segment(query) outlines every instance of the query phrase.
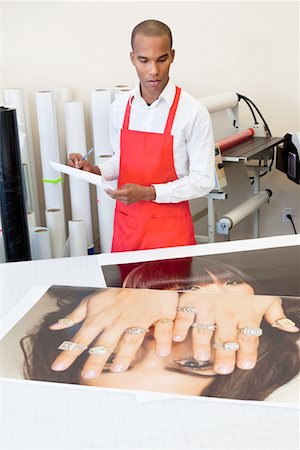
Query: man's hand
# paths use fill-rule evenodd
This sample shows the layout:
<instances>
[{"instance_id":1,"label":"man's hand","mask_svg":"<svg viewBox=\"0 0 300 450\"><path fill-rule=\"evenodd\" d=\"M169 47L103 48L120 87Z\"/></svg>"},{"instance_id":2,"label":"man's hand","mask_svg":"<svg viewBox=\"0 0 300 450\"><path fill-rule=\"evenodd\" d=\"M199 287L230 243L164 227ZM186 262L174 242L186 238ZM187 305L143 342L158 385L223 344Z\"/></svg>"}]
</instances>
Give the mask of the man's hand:
<instances>
[{"instance_id":1,"label":"man's hand","mask_svg":"<svg viewBox=\"0 0 300 450\"><path fill-rule=\"evenodd\" d=\"M151 201L155 200L156 196L155 188L152 186L143 186L135 184L127 183L118 189L114 190L109 189L105 189L105 191L108 195L114 199L118 200L127 205L137 202L142 201Z\"/></svg>"},{"instance_id":2,"label":"man's hand","mask_svg":"<svg viewBox=\"0 0 300 450\"><path fill-rule=\"evenodd\" d=\"M82 155L78 153L72 153L68 155L67 164L69 166L89 172L101 175L101 174L100 170L98 166L91 165L87 160L83 159Z\"/></svg>"}]
</instances>

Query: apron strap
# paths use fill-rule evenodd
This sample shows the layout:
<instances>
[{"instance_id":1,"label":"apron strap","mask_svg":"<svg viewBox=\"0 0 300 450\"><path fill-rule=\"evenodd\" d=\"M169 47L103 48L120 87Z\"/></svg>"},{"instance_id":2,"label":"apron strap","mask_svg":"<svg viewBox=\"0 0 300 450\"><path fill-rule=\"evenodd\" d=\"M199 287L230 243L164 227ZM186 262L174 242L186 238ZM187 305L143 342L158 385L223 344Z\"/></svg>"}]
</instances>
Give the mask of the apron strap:
<instances>
[{"instance_id":1,"label":"apron strap","mask_svg":"<svg viewBox=\"0 0 300 450\"><path fill-rule=\"evenodd\" d=\"M176 86L176 90L174 100L169 112L165 128L164 133L170 135L174 120L180 96L181 90L180 88ZM131 96L128 100L125 112L123 124L123 130L128 130L131 108L132 97Z\"/></svg>"},{"instance_id":2,"label":"apron strap","mask_svg":"<svg viewBox=\"0 0 300 450\"><path fill-rule=\"evenodd\" d=\"M176 90L174 100L169 112L168 118L166 124L164 132L164 134L171 134L171 130L173 125L174 119L176 112L180 96L181 90L180 88L176 86Z\"/></svg>"}]
</instances>

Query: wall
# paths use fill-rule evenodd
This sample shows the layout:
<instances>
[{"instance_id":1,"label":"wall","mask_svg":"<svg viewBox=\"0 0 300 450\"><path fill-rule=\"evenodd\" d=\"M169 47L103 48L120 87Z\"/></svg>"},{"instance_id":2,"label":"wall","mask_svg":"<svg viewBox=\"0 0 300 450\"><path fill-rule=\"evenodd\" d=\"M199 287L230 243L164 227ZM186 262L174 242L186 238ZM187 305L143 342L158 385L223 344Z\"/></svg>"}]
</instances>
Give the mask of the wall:
<instances>
[{"instance_id":1,"label":"wall","mask_svg":"<svg viewBox=\"0 0 300 450\"><path fill-rule=\"evenodd\" d=\"M261 110L269 125L274 136L280 136L290 131L299 130L299 3L295 1L224 2L185 2L181 1L121 2L77 2L69 1L52 2L2 1L2 53L1 88L23 87L28 94L34 130L34 140L39 181L41 177L34 97L36 90L66 87L73 89L74 98L84 101L87 127L88 147L92 145L91 138L89 104L90 89L112 87L117 84L135 84L137 80L133 66L129 63L130 34L133 27L142 20L153 18L166 22L173 32L176 55L171 74L175 82L197 98L226 91L239 92L251 98ZM271 203L261 211L261 236L293 233L291 225L282 223L282 207L293 207L296 226L300 231L299 196L299 187L274 168L271 173L262 179L262 188L270 186L274 193ZM242 117L246 122L251 119L248 112L242 109ZM247 230L241 237L252 237ZM43 199L40 191L41 210L43 211Z\"/></svg>"}]
</instances>

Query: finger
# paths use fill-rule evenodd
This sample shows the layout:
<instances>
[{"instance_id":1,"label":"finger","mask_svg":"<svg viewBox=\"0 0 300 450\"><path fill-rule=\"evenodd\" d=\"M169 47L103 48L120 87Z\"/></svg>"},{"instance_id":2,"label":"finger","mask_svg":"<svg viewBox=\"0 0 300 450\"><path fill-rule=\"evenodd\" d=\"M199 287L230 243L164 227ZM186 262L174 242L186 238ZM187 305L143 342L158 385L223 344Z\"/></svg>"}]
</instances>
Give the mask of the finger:
<instances>
[{"instance_id":1,"label":"finger","mask_svg":"<svg viewBox=\"0 0 300 450\"><path fill-rule=\"evenodd\" d=\"M262 332L260 327L260 323L252 321L251 325L243 323L239 323L238 333L238 337L239 349L237 353L236 364L240 369L248 370L253 368L256 364L257 360L257 354L259 343L259 336Z\"/></svg>"},{"instance_id":2,"label":"finger","mask_svg":"<svg viewBox=\"0 0 300 450\"><path fill-rule=\"evenodd\" d=\"M72 348L68 350L61 349L64 350L59 354L51 366L52 370L66 370L77 358L81 353L86 350L88 346L97 336L97 335L103 331L103 326L96 322L84 321L82 326L72 339L71 343L72 342L83 347L80 349Z\"/></svg>"},{"instance_id":3,"label":"finger","mask_svg":"<svg viewBox=\"0 0 300 450\"><path fill-rule=\"evenodd\" d=\"M93 378L97 378L101 373L103 369L105 364L116 347L124 332L119 328L112 328L108 331L103 332L100 337L89 351L90 356L89 356L84 365L81 375L84 378L92 379Z\"/></svg>"},{"instance_id":4,"label":"finger","mask_svg":"<svg viewBox=\"0 0 300 450\"><path fill-rule=\"evenodd\" d=\"M156 344L156 353L158 356L165 357L169 355L171 350L172 342L173 321L168 318L164 318L157 321L154 326L154 337Z\"/></svg>"},{"instance_id":5,"label":"finger","mask_svg":"<svg viewBox=\"0 0 300 450\"><path fill-rule=\"evenodd\" d=\"M110 371L113 372L118 373L126 371L130 365L142 343L145 337L145 334L135 335L131 335L125 332L122 339L121 339L119 347L112 365L111 366Z\"/></svg>"},{"instance_id":6,"label":"finger","mask_svg":"<svg viewBox=\"0 0 300 450\"><path fill-rule=\"evenodd\" d=\"M48 327L52 330L60 330L71 327L72 326L79 323L83 320L85 319L87 312L87 300L84 299L70 314L60 319L55 323Z\"/></svg>"},{"instance_id":7,"label":"finger","mask_svg":"<svg viewBox=\"0 0 300 450\"><path fill-rule=\"evenodd\" d=\"M265 320L274 327L288 332L298 332L299 330L295 323L286 316L284 311L282 307L282 300L277 296L275 300L266 312L264 316Z\"/></svg>"},{"instance_id":8,"label":"finger","mask_svg":"<svg viewBox=\"0 0 300 450\"><path fill-rule=\"evenodd\" d=\"M205 302L204 304L199 304L197 308L196 320L192 325L193 330L192 332L192 336L193 354L195 359L203 361L209 361L211 358L211 340L216 327L212 313L206 306Z\"/></svg>"},{"instance_id":9,"label":"finger","mask_svg":"<svg viewBox=\"0 0 300 450\"><path fill-rule=\"evenodd\" d=\"M186 337L190 327L194 321L195 316L196 312L196 307L193 306L193 294L182 294L179 299L175 321L173 329L173 341L179 342L184 340Z\"/></svg>"},{"instance_id":10,"label":"finger","mask_svg":"<svg viewBox=\"0 0 300 450\"><path fill-rule=\"evenodd\" d=\"M228 374L232 372L235 368L236 356L236 351L229 349L225 349L224 346L233 347L233 343L237 344L237 329L233 326L231 318L222 316L222 323L217 322L216 327L217 325L216 331L214 335L214 345L213 343L214 351L214 363L213 367L216 373L221 374Z\"/></svg>"}]
</instances>

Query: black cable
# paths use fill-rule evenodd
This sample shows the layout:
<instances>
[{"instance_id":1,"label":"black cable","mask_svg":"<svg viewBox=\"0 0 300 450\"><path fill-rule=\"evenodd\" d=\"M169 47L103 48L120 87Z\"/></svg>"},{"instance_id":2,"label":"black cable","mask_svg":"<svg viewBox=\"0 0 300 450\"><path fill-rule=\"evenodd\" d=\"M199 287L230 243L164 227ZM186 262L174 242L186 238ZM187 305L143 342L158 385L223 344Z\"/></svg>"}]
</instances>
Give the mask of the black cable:
<instances>
[{"instance_id":1,"label":"black cable","mask_svg":"<svg viewBox=\"0 0 300 450\"><path fill-rule=\"evenodd\" d=\"M261 118L264 124L269 135L269 137L272 137L272 135L268 125L261 113L257 107L252 100L245 96L241 94L237 93L235 94L238 96L238 100L243 99L243 100L248 102L252 105L253 105L257 112Z\"/></svg>"},{"instance_id":2,"label":"black cable","mask_svg":"<svg viewBox=\"0 0 300 450\"><path fill-rule=\"evenodd\" d=\"M241 97L242 101L243 99L245 103L246 103L250 110L252 114L254 120L254 124L256 125L260 122L258 122L252 107L250 103L243 97ZM238 93L237 95L239 95Z\"/></svg>"},{"instance_id":3,"label":"black cable","mask_svg":"<svg viewBox=\"0 0 300 450\"><path fill-rule=\"evenodd\" d=\"M295 234L297 234L296 228L292 217L291 214L287 214L286 216L290 221L292 224L294 231Z\"/></svg>"}]
</instances>

